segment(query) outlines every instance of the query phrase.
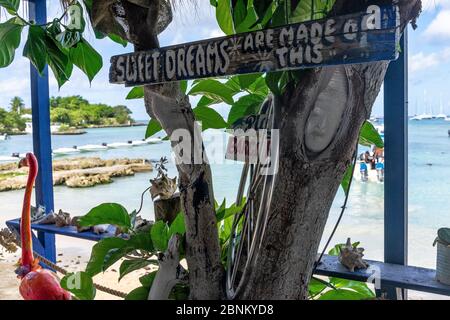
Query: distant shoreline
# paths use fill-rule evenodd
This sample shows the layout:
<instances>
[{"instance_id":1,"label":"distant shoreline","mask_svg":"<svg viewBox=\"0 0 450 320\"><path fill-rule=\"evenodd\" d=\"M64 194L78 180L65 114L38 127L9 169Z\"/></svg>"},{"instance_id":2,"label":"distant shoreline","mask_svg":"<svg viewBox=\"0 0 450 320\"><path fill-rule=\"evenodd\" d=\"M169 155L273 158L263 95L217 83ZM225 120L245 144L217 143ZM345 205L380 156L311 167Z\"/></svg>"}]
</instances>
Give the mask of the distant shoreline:
<instances>
[{"instance_id":1,"label":"distant shoreline","mask_svg":"<svg viewBox=\"0 0 450 320\"><path fill-rule=\"evenodd\" d=\"M52 135L79 135L87 133L84 129L96 129L113 128L117 128L134 127L147 126L147 124L142 122L135 122L137 123L127 124L105 125L92 125L85 127L78 127L73 130L70 130L66 132L53 132ZM7 132L5 133L9 136L15 136L26 135L29 133L25 132ZM4 133L0 133L1 134L6 134Z\"/></svg>"},{"instance_id":2,"label":"distant shoreline","mask_svg":"<svg viewBox=\"0 0 450 320\"><path fill-rule=\"evenodd\" d=\"M114 128L129 127L146 126L147 124L141 122L137 122L135 123L129 124L125 124L107 125L89 125L91 126L76 128L79 129L87 129L106 128Z\"/></svg>"}]
</instances>

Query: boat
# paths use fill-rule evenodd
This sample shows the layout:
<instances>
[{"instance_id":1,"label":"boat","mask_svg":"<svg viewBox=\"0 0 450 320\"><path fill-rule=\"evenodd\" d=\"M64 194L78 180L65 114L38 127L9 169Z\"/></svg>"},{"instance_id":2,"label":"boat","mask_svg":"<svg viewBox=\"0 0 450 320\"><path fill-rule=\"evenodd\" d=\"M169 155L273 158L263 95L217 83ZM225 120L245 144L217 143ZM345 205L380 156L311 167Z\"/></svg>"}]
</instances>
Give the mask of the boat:
<instances>
[{"instance_id":1,"label":"boat","mask_svg":"<svg viewBox=\"0 0 450 320\"><path fill-rule=\"evenodd\" d=\"M416 121L425 120L429 120L433 119L433 115L424 113L425 114L417 115L415 116L410 119L411 120L418 120Z\"/></svg>"},{"instance_id":2,"label":"boat","mask_svg":"<svg viewBox=\"0 0 450 320\"><path fill-rule=\"evenodd\" d=\"M446 120L447 119L447 115L445 114L444 113L442 100L442 96L441 95L440 102L440 113L435 116L436 119Z\"/></svg>"},{"instance_id":3,"label":"boat","mask_svg":"<svg viewBox=\"0 0 450 320\"><path fill-rule=\"evenodd\" d=\"M144 138L143 140L139 140L133 141L131 143L132 146L139 146L148 144L148 143Z\"/></svg>"},{"instance_id":4,"label":"boat","mask_svg":"<svg viewBox=\"0 0 450 320\"><path fill-rule=\"evenodd\" d=\"M81 151L82 152L98 151L107 150L108 148L107 144L105 142L104 144L98 145L91 144L80 146L77 149Z\"/></svg>"},{"instance_id":5,"label":"boat","mask_svg":"<svg viewBox=\"0 0 450 320\"><path fill-rule=\"evenodd\" d=\"M158 138L148 138L144 140L149 144L157 144L162 143L162 139Z\"/></svg>"},{"instance_id":6,"label":"boat","mask_svg":"<svg viewBox=\"0 0 450 320\"><path fill-rule=\"evenodd\" d=\"M33 125L31 121L27 121L29 122L26 122L26 126L25 131L27 134L32 134L33 132ZM59 132L61 126L57 124L53 124L50 126L50 130L52 134L55 133Z\"/></svg>"},{"instance_id":7,"label":"boat","mask_svg":"<svg viewBox=\"0 0 450 320\"><path fill-rule=\"evenodd\" d=\"M18 159L19 158L24 158L26 157L26 153L12 153L11 157Z\"/></svg>"},{"instance_id":8,"label":"boat","mask_svg":"<svg viewBox=\"0 0 450 320\"><path fill-rule=\"evenodd\" d=\"M420 114L422 115L416 115L414 116L409 120L418 121L424 120L424 114Z\"/></svg>"},{"instance_id":9,"label":"boat","mask_svg":"<svg viewBox=\"0 0 450 320\"><path fill-rule=\"evenodd\" d=\"M0 141L4 141L10 138L9 137L6 133L1 135L0 136Z\"/></svg>"},{"instance_id":10,"label":"boat","mask_svg":"<svg viewBox=\"0 0 450 320\"><path fill-rule=\"evenodd\" d=\"M68 154L79 153L80 151L77 146L75 146L71 148L60 148L53 150L53 154L58 155L64 155Z\"/></svg>"},{"instance_id":11,"label":"boat","mask_svg":"<svg viewBox=\"0 0 450 320\"><path fill-rule=\"evenodd\" d=\"M118 148L131 147L134 145L131 142L131 141L127 142L119 142L107 144L107 147L110 148Z\"/></svg>"}]
</instances>

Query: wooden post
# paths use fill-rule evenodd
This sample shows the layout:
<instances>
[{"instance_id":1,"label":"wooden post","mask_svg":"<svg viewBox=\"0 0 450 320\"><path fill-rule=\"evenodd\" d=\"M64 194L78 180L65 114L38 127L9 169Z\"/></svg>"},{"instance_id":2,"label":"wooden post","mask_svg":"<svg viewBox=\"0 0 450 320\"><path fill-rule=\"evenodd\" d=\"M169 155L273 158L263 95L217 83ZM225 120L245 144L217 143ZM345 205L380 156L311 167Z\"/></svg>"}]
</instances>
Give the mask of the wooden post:
<instances>
[{"instance_id":1,"label":"wooden post","mask_svg":"<svg viewBox=\"0 0 450 320\"><path fill-rule=\"evenodd\" d=\"M384 187L385 191L384 236L384 262L403 265L407 265L408 216L408 55L407 30L405 30L401 43L401 52L398 60L390 64L386 76L384 86L384 112L385 134L385 178ZM406 290L400 290L390 287L381 288L389 299L406 299Z\"/></svg>"}]
</instances>

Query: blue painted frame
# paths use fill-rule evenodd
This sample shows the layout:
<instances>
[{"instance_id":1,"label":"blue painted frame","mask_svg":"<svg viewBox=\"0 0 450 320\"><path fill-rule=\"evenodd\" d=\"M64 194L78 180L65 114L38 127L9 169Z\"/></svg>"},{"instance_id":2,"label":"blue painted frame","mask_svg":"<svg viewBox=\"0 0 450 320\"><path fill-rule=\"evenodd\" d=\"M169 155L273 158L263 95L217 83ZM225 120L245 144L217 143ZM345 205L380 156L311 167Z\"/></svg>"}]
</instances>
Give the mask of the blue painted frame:
<instances>
[{"instance_id":1,"label":"blue painted frame","mask_svg":"<svg viewBox=\"0 0 450 320\"><path fill-rule=\"evenodd\" d=\"M52 175L52 156L51 143L50 120L48 67L46 66L41 76L32 64L30 64L31 98L32 112L33 138L33 150L38 160L39 168L39 172L36 181L35 194L36 192L36 205L45 207L46 213L54 210L53 178ZM46 0L29 0L29 18L39 24L47 23ZM56 261L55 235L50 233L38 232L36 240L40 242L46 258L52 261Z\"/></svg>"},{"instance_id":2,"label":"blue painted frame","mask_svg":"<svg viewBox=\"0 0 450 320\"><path fill-rule=\"evenodd\" d=\"M408 36L406 28L400 43L401 51L399 58L395 61L390 63L384 82L384 115L385 137L385 170L384 193L384 262L402 265L407 265L408 253L407 249L408 239ZM406 299L406 291L400 292L394 288L386 287L382 289L387 293L388 298Z\"/></svg>"}]
</instances>

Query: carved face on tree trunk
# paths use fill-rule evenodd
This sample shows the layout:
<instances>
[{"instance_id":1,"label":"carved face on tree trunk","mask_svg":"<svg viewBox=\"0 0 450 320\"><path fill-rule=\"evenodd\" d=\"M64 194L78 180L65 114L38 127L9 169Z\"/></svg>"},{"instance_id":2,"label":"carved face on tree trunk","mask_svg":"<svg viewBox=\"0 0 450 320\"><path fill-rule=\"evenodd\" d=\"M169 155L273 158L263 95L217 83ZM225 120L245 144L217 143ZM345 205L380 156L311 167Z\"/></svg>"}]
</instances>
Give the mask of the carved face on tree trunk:
<instances>
[{"instance_id":1,"label":"carved face on tree trunk","mask_svg":"<svg viewBox=\"0 0 450 320\"><path fill-rule=\"evenodd\" d=\"M310 152L317 153L324 151L330 144L333 140L339 128L346 105L348 93L348 84L344 68L338 67L331 71L331 76L325 88L321 90L314 105L307 121L305 135L305 145Z\"/></svg>"}]
</instances>

